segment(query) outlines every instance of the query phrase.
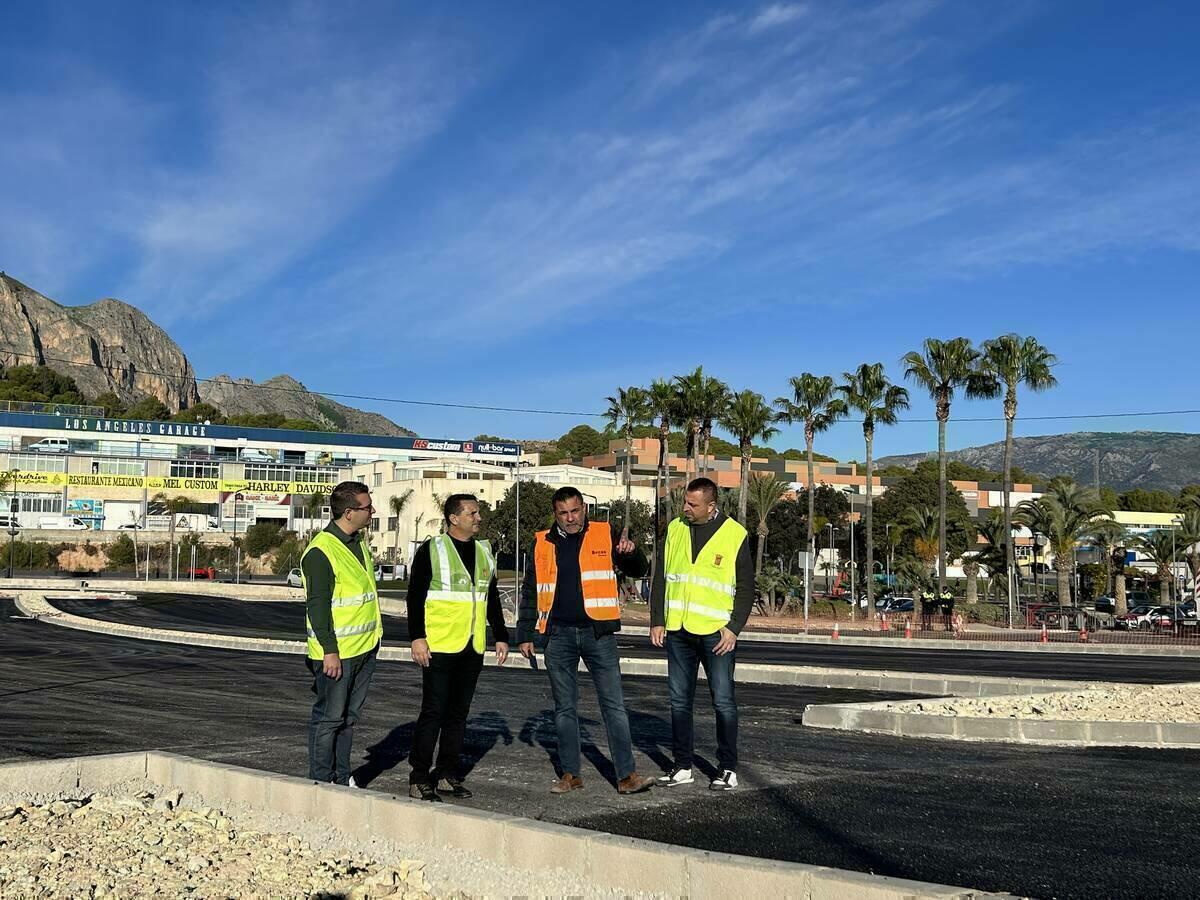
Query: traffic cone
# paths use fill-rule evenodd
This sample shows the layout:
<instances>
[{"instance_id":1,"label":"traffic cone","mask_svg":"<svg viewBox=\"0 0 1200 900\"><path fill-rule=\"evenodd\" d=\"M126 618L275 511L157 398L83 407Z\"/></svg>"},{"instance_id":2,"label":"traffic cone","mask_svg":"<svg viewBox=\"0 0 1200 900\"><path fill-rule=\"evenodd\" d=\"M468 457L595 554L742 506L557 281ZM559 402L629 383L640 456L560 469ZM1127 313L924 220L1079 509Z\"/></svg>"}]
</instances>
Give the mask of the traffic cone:
<instances>
[{"instance_id":1,"label":"traffic cone","mask_svg":"<svg viewBox=\"0 0 1200 900\"><path fill-rule=\"evenodd\" d=\"M1043 621L1040 642L1043 643L1048 643L1048 635L1045 621L1044 623Z\"/></svg>"},{"instance_id":2,"label":"traffic cone","mask_svg":"<svg viewBox=\"0 0 1200 900\"><path fill-rule=\"evenodd\" d=\"M839 624L835 619L835 621L831 637L831 639L835 640L839 639Z\"/></svg>"},{"instance_id":3,"label":"traffic cone","mask_svg":"<svg viewBox=\"0 0 1200 900\"><path fill-rule=\"evenodd\" d=\"M885 612L882 616L882 626L881 630L886 631L890 630L888 619Z\"/></svg>"},{"instance_id":4,"label":"traffic cone","mask_svg":"<svg viewBox=\"0 0 1200 900\"><path fill-rule=\"evenodd\" d=\"M905 632L904 637L911 640L912 636L911 621L906 619L905 624Z\"/></svg>"}]
</instances>

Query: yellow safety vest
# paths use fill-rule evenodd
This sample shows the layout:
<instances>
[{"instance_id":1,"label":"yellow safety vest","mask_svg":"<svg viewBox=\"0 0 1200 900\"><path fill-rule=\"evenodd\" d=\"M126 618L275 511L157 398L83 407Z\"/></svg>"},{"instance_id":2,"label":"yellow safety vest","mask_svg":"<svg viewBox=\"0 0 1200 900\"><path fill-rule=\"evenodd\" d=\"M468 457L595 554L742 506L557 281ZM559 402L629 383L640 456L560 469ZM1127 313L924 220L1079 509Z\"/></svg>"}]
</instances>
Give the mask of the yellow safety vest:
<instances>
[{"instance_id":1,"label":"yellow safety vest","mask_svg":"<svg viewBox=\"0 0 1200 900\"><path fill-rule=\"evenodd\" d=\"M747 535L746 528L727 516L724 522L704 545L694 563L692 559L691 527L683 518L673 519L668 528L664 556L666 627L669 631L684 629L696 635L712 634L728 623L733 609L736 583L736 558Z\"/></svg>"},{"instance_id":2,"label":"yellow safety vest","mask_svg":"<svg viewBox=\"0 0 1200 900\"><path fill-rule=\"evenodd\" d=\"M460 653L471 642L476 653L483 654L486 644L486 611L488 591L496 566L488 541L476 541L474 579L468 572L449 535L442 534L428 539L432 574L425 605L426 638L431 652Z\"/></svg>"},{"instance_id":3,"label":"yellow safety vest","mask_svg":"<svg viewBox=\"0 0 1200 900\"><path fill-rule=\"evenodd\" d=\"M333 569L334 587L331 602L332 621L340 658L345 659L356 657L375 649L381 641L383 632L372 558L367 541L361 540L363 562L359 560L340 538L323 530L315 535L307 546L301 559L315 548L322 551ZM308 659L321 660L325 652L316 636L306 613Z\"/></svg>"}]
</instances>

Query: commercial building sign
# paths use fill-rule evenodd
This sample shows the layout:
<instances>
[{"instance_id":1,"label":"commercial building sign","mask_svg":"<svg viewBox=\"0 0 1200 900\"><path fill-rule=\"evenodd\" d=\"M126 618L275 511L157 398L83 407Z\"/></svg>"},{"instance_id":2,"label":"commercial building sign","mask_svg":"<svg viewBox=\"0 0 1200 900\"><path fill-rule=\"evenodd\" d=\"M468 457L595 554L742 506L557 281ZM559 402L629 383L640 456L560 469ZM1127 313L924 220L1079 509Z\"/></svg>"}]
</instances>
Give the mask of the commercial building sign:
<instances>
[{"instance_id":1,"label":"commercial building sign","mask_svg":"<svg viewBox=\"0 0 1200 900\"><path fill-rule=\"evenodd\" d=\"M81 433L88 436L111 435L174 438L203 438L210 442L234 442L249 441L267 446L292 445L308 445L316 449L326 447L344 447L386 450L415 450L484 455L516 458L521 453L518 443L499 441L463 441L280 429L144 420L28 413L0 412L0 427L38 429Z\"/></svg>"},{"instance_id":2,"label":"commercial building sign","mask_svg":"<svg viewBox=\"0 0 1200 900\"><path fill-rule=\"evenodd\" d=\"M19 486L42 486L51 488L74 487L131 488L158 491L197 492L252 492L258 494L299 494L310 495L315 492L328 492L334 485L309 482L283 481L264 481L233 479L116 475L15 471L10 473L14 483Z\"/></svg>"}]
</instances>

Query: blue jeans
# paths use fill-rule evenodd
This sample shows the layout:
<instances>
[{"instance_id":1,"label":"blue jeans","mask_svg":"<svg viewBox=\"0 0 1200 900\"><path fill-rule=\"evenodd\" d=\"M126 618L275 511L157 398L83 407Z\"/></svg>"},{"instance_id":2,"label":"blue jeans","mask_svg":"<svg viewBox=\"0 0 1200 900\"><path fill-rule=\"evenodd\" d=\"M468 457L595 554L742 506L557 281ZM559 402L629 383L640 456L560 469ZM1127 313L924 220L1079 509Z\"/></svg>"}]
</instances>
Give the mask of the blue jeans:
<instances>
[{"instance_id":1,"label":"blue jeans","mask_svg":"<svg viewBox=\"0 0 1200 900\"><path fill-rule=\"evenodd\" d=\"M667 632L668 678L675 766L682 768L692 768L694 746L693 711L699 666L703 664L716 716L718 755L718 764L721 769L737 771L737 739L738 717L734 685L735 651L719 656L712 651L720 638L719 632L704 636L694 635L681 629Z\"/></svg>"},{"instance_id":2,"label":"blue jeans","mask_svg":"<svg viewBox=\"0 0 1200 900\"><path fill-rule=\"evenodd\" d=\"M618 653L615 635L610 634L596 639L592 626L573 627L557 625L551 631L544 655L555 704L555 720L560 764L565 774L580 775L580 741L577 709L578 695L578 665L581 658L591 675L597 694L618 779L623 779L635 771L629 720L624 704Z\"/></svg>"},{"instance_id":3,"label":"blue jeans","mask_svg":"<svg viewBox=\"0 0 1200 900\"><path fill-rule=\"evenodd\" d=\"M332 782L343 785L348 783L351 772L350 760L353 729L360 716L376 664L377 648L367 653L342 661L342 676L338 679L331 679L324 674L322 660L306 659L308 667L313 676L313 691L316 697L312 710L309 729L309 779L324 783Z\"/></svg>"}]
</instances>

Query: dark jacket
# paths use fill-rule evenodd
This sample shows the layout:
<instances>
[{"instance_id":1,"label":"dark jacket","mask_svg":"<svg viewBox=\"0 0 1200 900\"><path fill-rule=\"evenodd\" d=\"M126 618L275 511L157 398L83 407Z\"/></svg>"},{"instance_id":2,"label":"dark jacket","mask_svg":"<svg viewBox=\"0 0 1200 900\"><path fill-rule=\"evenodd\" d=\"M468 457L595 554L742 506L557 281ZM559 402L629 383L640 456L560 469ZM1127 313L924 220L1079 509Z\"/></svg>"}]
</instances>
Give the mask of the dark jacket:
<instances>
[{"instance_id":1,"label":"dark jacket","mask_svg":"<svg viewBox=\"0 0 1200 900\"><path fill-rule=\"evenodd\" d=\"M726 627L735 634L740 634L753 608L756 596L754 563L747 536L739 548L735 564L735 591L734 604L730 620ZM666 625L665 603L664 541L659 552L650 602L651 627ZM722 525L727 517L719 511L712 519L701 525L688 524L691 530L692 561L696 559L703 547Z\"/></svg>"},{"instance_id":2,"label":"dark jacket","mask_svg":"<svg viewBox=\"0 0 1200 900\"><path fill-rule=\"evenodd\" d=\"M582 545L583 531L574 536L563 533L556 524L549 529L547 539L555 548L558 573L554 605L545 635L537 633L537 578L535 556L536 539L530 547L527 567L518 608L517 643L532 642L542 646L557 623L590 624L597 638L620 631L620 619L599 621L586 618L583 612L582 588L578 558ZM613 560L615 574L635 578L644 577L649 567L645 554L639 547L629 554L616 554L614 545ZM563 578L564 573L573 573L574 577L569 580Z\"/></svg>"}]
</instances>

